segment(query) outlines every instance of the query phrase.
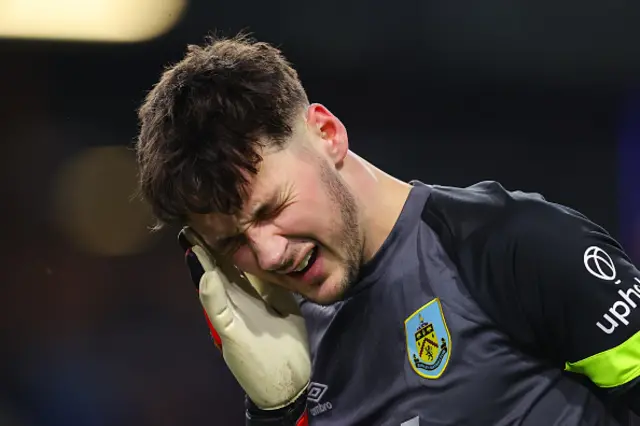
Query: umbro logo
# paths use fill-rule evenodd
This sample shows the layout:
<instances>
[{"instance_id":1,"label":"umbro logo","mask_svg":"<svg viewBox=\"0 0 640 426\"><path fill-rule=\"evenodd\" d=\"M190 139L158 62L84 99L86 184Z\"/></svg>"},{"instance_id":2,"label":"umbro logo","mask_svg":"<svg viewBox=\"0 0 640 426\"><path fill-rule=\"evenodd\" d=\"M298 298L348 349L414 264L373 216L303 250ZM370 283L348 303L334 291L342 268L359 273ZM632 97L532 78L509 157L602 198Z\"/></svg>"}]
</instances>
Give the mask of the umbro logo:
<instances>
[{"instance_id":1,"label":"umbro logo","mask_svg":"<svg viewBox=\"0 0 640 426\"><path fill-rule=\"evenodd\" d=\"M407 421L403 422L400 426L420 426L420 420L419 416L417 416Z\"/></svg>"},{"instance_id":2,"label":"umbro logo","mask_svg":"<svg viewBox=\"0 0 640 426\"><path fill-rule=\"evenodd\" d=\"M325 394L328 389L328 386L320 383L314 382L310 382L307 392L307 401L309 402L316 403L317 405L309 409L309 413L313 416L316 416L325 412L329 411L333 408L331 402L327 401L322 403L321 401Z\"/></svg>"},{"instance_id":3,"label":"umbro logo","mask_svg":"<svg viewBox=\"0 0 640 426\"><path fill-rule=\"evenodd\" d=\"M317 382L311 382L308 387L307 392L307 401L316 404L316 405L309 408L309 414L314 417L331 410L333 407L330 401L322 402L322 399L325 395L328 389L328 386ZM420 420L419 415L403 422L400 426L420 426Z\"/></svg>"},{"instance_id":4,"label":"umbro logo","mask_svg":"<svg viewBox=\"0 0 640 426\"><path fill-rule=\"evenodd\" d=\"M327 385L322 384L315 382L311 382L308 388L308 395L307 400L313 402L318 403L327 391L328 387Z\"/></svg>"}]
</instances>

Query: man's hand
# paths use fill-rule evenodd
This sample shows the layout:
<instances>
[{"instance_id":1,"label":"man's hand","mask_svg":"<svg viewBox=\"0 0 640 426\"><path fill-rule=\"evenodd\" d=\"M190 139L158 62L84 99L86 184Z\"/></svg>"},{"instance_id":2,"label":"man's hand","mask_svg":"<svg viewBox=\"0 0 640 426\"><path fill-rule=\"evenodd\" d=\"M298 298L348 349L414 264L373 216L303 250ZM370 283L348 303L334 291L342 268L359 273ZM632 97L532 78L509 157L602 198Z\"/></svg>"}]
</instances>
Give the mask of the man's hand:
<instances>
[{"instance_id":1,"label":"man's hand","mask_svg":"<svg viewBox=\"0 0 640 426\"><path fill-rule=\"evenodd\" d=\"M179 233L179 241L185 252L185 258L193 280L199 291L199 296L216 344L222 351L225 362L251 401L261 410L275 410L293 404L305 391L310 379L310 360L305 325L292 294L281 288L261 281L254 277L245 275L234 266L220 261L208 250L207 246L194 231L187 227Z\"/></svg>"}]
</instances>

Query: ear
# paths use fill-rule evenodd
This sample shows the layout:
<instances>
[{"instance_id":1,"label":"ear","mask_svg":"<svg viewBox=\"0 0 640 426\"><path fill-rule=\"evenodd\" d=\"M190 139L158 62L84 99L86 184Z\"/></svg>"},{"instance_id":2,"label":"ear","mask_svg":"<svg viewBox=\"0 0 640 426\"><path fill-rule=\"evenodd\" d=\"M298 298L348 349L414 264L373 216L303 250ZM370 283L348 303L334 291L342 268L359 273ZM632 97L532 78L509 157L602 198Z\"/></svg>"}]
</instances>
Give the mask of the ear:
<instances>
[{"instance_id":1,"label":"ear","mask_svg":"<svg viewBox=\"0 0 640 426\"><path fill-rule=\"evenodd\" d=\"M335 165L340 166L348 152L348 137L346 129L342 122L324 106L320 104L314 103L309 106L307 110L307 125L312 135L313 139L321 144L321 149L332 160Z\"/></svg>"}]
</instances>

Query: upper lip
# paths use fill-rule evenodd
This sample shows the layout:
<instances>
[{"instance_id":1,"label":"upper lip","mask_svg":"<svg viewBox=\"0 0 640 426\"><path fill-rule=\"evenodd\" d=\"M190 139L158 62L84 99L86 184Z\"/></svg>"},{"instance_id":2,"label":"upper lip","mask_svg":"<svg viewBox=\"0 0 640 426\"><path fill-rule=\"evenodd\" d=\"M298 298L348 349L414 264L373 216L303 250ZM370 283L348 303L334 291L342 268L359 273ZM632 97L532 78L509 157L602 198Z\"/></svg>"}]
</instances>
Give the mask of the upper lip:
<instances>
[{"instance_id":1,"label":"upper lip","mask_svg":"<svg viewBox=\"0 0 640 426\"><path fill-rule=\"evenodd\" d=\"M279 270L278 272L282 274L289 274L295 271L301 263L305 258L308 255L312 252L316 245L312 245L309 249L301 253L297 258L291 265L291 266L285 269Z\"/></svg>"}]
</instances>

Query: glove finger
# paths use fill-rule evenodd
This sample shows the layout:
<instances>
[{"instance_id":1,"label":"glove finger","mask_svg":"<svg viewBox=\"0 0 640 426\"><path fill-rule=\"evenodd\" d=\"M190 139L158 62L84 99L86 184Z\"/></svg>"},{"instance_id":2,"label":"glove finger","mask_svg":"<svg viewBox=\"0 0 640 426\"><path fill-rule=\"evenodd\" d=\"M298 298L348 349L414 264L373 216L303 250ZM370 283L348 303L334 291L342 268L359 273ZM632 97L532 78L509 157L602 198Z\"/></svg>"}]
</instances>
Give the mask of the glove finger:
<instances>
[{"instance_id":1,"label":"glove finger","mask_svg":"<svg viewBox=\"0 0 640 426\"><path fill-rule=\"evenodd\" d=\"M178 238L181 245L186 251L185 255L192 279L198 288L200 284L200 278L205 271L210 271L219 268L228 280L225 284L235 285L252 297L259 297L278 314L284 317L290 314L300 315L299 307L292 293L276 285L264 281L250 274L245 273L230 263L216 259L211 251L207 250L206 243L189 227L184 227L180 232Z\"/></svg>"},{"instance_id":2,"label":"glove finger","mask_svg":"<svg viewBox=\"0 0 640 426\"><path fill-rule=\"evenodd\" d=\"M244 273L246 278L264 301L270 307L279 315L285 317L292 314L295 315L300 315L299 305L291 292L277 285L265 281L253 275Z\"/></svg>"},{"instance_id":3,"label":"glove finger","mask_svg":"<svg viewBox=\"0 0 640 426\"><path fill-rule=\"evenodd\" d=\"M189 250L195 243L189 240L187 233L188 231L187 232L188 227L183 227L179 233L178 234L178 242L182 249L185 251Z\"/></svg>"},{"instance_id":4,"label":"glove finger","mask_svg":"<svg viewBox=\"0 0 640 426\"><path fill-rule=\"evenodd\" d=\"M185 253L185 262L190 275L191 279L197 290L199 290L200 281L205 272L205 268L195 252L190 247Z\"/></svg>"},{"instance_id":5,"label":"glove finger","mask_svg":"<svg viewBox=\"0 0 640 426\"><path fill-rule=\"evenodd\" d=\"M224 340L225 334L236 320L235 313L227 288L231 285L220 270L217 267L215 270L206 272L201 279L199 287L199 299L208 317L210 324Z\"/></svg>"},{"instance_id":6,"label":"glove finger","mask_svg":"<svg viewBox=\"0 0 640 426\"><path fill-rule=\"evenodd\" d=\"M185 252L187 254L192 251L193 246L200 246L203 250L197 253L197 259L202 265L205 271L213 270L216 266L216 259L208 249L206 243L193 231L188 227L184 227L178 235L178 241Z\"/></svg>"},{"instance_id":7,"label":"glove finger","mask_svg":"<svg viewBox=\"0 0 640 426\"><path fill-rule=\"evenodd\" d=\"M185 254L189 268L192 272L192 278L197 287L199 285L200 277L203 271L210 271L219 268L227 279L227 281L232 283L254 297L258 295L255 290L250 284L242 272L231 263L216 257L199 235L193 231L190 227L184 227L180 232L178 238L180 244L185 251ZM199 268L197 265L198 261L203 266ZM194 247L202 248L194 252Z\"/></svg>"},{"instance_id":8,"label":"glove finger","mask_svg":"<svg viewBox=\"0 0 640 426\"><path fill-rule=\"evenodd\" d=\"M180 231L178 235L178 242L181 247L184 251L188 251L192 246L197 245L203 245L203 241L199 237L190 227L183 227Z\"/></svg>"},{"instance_id":9,"label":"glove finger","mask_svg":"<svg viewBox=\"0 0 640 426\"><path fill-rule=\"evenodd\" d=\"M222 350L222 340L219 334L213 325L207 313L206 308L205 310L203 306L203 313L212 337L215 345L221 352Z\"/></svg>"},{"instance_id":10,"label":"glove finger","mask_svg":"<svg viewBox=\"0 0 640 426\"><path fill-rule=\"evenodd\" d=\"M243 272L233 264L227 261L221 261L217 263L217 267L227 279L229 284L240 289L249 296L259 299L260 295L252 285Z\"/></svg>"},{"instance_id":11,"label":"glove finger","mask_svg":"<svg viewBox=\"0 0 640 426\"><path fill-rule=\"evenodd\" d=\"M205 268L209 270L213 269L213 265L208 256L204 256L201 250L193 250L194 244L199 242L198 240L190 239L184 229L178 235L178 242L185 251L185 262L189 271L192 281L199 293L200 282L205 272ZM204 316L212 338L216 347L222 351L222 339L211 321L206 309L201 301Z\"/></svg>"}]
</instances>

